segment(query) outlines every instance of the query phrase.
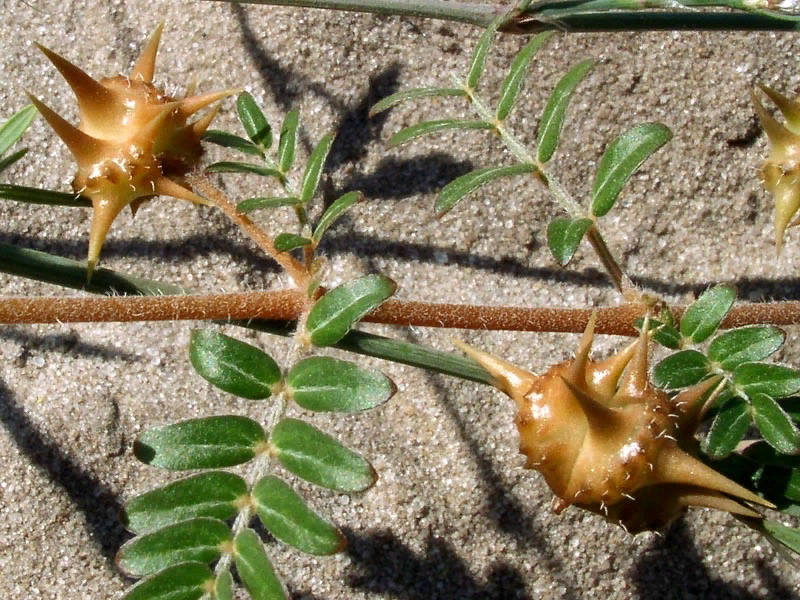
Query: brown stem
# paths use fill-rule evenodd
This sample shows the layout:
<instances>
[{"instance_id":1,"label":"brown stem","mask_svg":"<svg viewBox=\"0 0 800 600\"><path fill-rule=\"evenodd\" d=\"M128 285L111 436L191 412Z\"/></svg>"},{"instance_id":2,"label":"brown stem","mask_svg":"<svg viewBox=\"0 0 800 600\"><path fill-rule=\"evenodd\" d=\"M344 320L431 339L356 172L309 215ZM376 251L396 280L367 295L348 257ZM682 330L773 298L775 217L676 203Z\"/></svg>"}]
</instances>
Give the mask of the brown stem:
<instances>
[{"instance_id":1,"label":"brown stem","mask_svg":"<svg viewBox=\"0 0 800 600\"><path fill-rule=\"evenodd\" d=\"M180 296L29 297L0 299L0 324L40 323L157 321L162 320L206 320L239 319L296 320L306 308L307 296L299 290ZM504 307L452 304L440 304L390 299L367 316L363 321L405 326L543 332L582 332L593 309ZM741 304L734 306L721 327L728 328L757 324L790 325L800 323L800 301L783 303ZM600 308L595 329L597 333L633 336L638 335L631 323L646 311L642 305L628 304L623 306ZM671 307L673 313L678 320L686 307Z\"/></svg>"},{"instance_id":2,"label":"brown stem","mask_svg":"<svg viewBox=\"0 0 800 600\"><path fill-rule=\"evenodd\" d=\"M195 176L190 178L191 187L210 199L236 224L246 233L267 253L281 265L292 278L297 286L301 289L307 289L310 282L310 276L304 265L295 259L287 252L278 251L275 247L272 239L245 215L237 211L236 207L225 194L214 186L205 177Z\"/></svg>"}]
</instances>

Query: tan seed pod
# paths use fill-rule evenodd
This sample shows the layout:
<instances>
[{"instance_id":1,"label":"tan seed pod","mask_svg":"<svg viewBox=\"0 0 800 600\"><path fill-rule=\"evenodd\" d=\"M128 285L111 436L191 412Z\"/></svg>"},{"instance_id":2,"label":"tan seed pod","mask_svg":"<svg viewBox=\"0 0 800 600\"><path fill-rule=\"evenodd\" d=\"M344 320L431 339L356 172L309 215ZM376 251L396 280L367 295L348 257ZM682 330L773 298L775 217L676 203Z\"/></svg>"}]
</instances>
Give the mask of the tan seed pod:
<instances>
[{"instance_id":1,"label":"tan seed pod","mask_svg":"<svg viewBox=\"0 0 800 600\"><path fill-rule=\"evenodd\" d=\"M495 386L513 399L519 408L515 421L520 434L520 452L527 457L526 467L540 471L554 494L553 508L558 514L572 504L603 516L632 533L661 529L690 506L710 507L753 518L761 515L742 501L773 507L761 498L715 471L693 456L696 449L694 434L701 417L701 397L719 382L719 377L704 381L671 398L648 381L648 341L646 326L638 340L615 356L600 362L590 360L595 315L588 325L574 359L554 366L543 375L535 375L505 361L460 343L461 349L478 362L493 376Z\"/></svg>"},{"instance_id":2,"label":"tan seed pod","mask_svg":"<svg viewBox=\"0 0 800 600\"><path fill-rule=\"evenodd\" d=\"M189 118L195 113L236 91L232 90L175 99L152 84L158 47L163 26L163 22L156 29L129 76L118 75L95 80L82 70L51 50L39 45L40 49L62 74L77 97L81 125L75 127L30 94L30 99L73 154L78 166L72 185L74 191L90 198L93 207L88 256L88 266L90 275L97 263L102 245L114 220L125 206L129 206L134 214L141 204L159 195L170 196L206 205L206 200L195 194L183 177L197 164L202 153L200 139L213 120L217 109L190 124Z\"/></svg>"}]
</instances>

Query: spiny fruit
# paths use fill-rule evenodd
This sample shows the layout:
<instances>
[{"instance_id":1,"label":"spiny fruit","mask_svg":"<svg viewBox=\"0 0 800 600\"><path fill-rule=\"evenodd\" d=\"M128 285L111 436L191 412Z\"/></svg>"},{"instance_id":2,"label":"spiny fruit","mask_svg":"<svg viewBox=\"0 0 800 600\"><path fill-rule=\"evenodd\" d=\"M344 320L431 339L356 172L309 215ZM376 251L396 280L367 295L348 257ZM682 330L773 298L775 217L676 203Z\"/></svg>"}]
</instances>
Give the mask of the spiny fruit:
<instances>
[{"instance_id":1,"label":"spiny fruit","mask_svg":"<svg viewBox=\"0 0 800 600\"><path fill-rule=\"evenodd\" d=\"M779 254L781 250L784 232L786 228L800 225L800 218L792 220L800 207L800 101L790 99L764 85L759 85L760 89L774 102L786 120L786 125L781 124L765 110L754 91L752 95L758 118L767 134L771 144L770 154L763 164L760 173L761 178L766 188L774 195L776 204L776 246Z\"/></svg>"},{"instance_id":2,"label":"spiny fruit","mask_svg":"<svg viewBox=\"0 0 800 600\"><path fill-rule=\"evenodd\" d=\"M749 517L761 517L741 500L767 506L772 505L710 468L693 456L697 446L694 433L702 417L702 396L720 382L718 378L712 378L684 391L671 400L665 392L653 387L648 378L648 340L646 324L638 340L620 353L604 361L595 363L589 359L595 318L593 314L574 359L554 366L545 374L537 376L502 360L462 344L461 348L484 367L493 377L495 386L513 399L519 408L516 423L520 433L520 450L527 458L526 467L540 471L554 494L553 509L558 513L573 504L601 515L632 533L663 528L689 506L710 507Z\"/></svg>"},{"instance_id":3,"label":"spiny fruit","mask_svg":"<svg viewBox=\"0 0 800 600\"><path fill-rule=\"evenodd\" d=\"M90 275L97 263L102 245L113 221L125 206L130 206L133 215L144 202L161 194L204 204L206 200L195 194L183 177L197 164L202 153L201 136L210 125L218 109L191 123L187 121L195 112L235 92L231 90L190 97L189 92L181 99L172 98L152 83L158 47L164 23L157 27L129 76L118 75L95 80L82 70L54 52L40 45L40 49L62 74L76 95L80 116L80 125L76 128L29 93L30 99L74 155L78 168L72 183L73 191L90 198L93 208L88 255L88 271Z\"/></svg>"}]
</instances>

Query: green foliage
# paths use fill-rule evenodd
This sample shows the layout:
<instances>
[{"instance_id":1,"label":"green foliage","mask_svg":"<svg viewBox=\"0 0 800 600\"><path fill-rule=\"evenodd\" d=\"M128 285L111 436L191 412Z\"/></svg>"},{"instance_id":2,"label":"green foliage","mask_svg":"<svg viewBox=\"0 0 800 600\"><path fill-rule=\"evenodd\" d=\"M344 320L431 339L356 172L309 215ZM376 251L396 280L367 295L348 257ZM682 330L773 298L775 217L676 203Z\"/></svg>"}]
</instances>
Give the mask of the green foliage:
<instances>
[{"instance_id":1,"label":"green foliage","mask_svg":"<svg viewBox=\"0 0 800 600\"><path fill-rule=\"evenodd\" d=\"M239 119L253 144L257 146L262 150L268 150L272 144L272 134L270 126L261 109L249 93L243 92L237 97L237 108Z\"/></svg>"},{"instance_id":2,"label":"green foliage","mask_svg":"<svg viewBox=\"0 0 800 600\"><path fill-rule=\"evenodd\" d=\"M370 464L361 456L345 447L333 438L301 420L290 418L284 418L274 427L270 436L270 442L274 454L287 470L319 486L344 492L363 492L377 482L377 474Z\"/></svg>"},{"instance_id":3,"label":"green foliage","mask_svg":"<svg viewBox=\"0 0 800 600\"><path fill-rule=\"evenodd\" d=\"M213 583L214 577L208 566L199 562L185 562L162 570L151 576L141 581L131 588L125 596L125 600L198 600L203 596L209 584Z\"/></svg>"},{"instance_id":4,"label":"green foliage","mask_svg":"<svg viewBox=\"0 0 800 600\"><path fill-rule=\"evenodd\" d=\"M612 208L626 182L642 163L672 138L671 131L661 123L649 123L635 126L614 140L602 156L596 172L591 207L592 215L599 217L606 215Z\"/></svg>"},{"instance_id":5,"label":"green foliage","mask_svg":"<svg viewBox=\"0 0 800 600\"><path fill-rule=\"evenodd\" d=\"M547 233L547 240L548 246L558 263L562 266L566 266L571 260L584 236L593 223L592 219L584 218L573 219L567 218L558 218L552 220L548 226Z\"/></svg>"},{"instance_id":6,"label":"green foliage","mask_svg":"<svg viewBox=\"0 0 800 600\"><path fill-rule=\"evenodd\" d=\"M555 34L552 30L535 35L520 51L515 59L503 84L495 116L498 121L503 121L508 117L519 95L527 71L537 51Z\"/></svg>"},{"instance_id":7,"label":"green foliage","mask_svg":"<svg viewBox=\"0 0 800 600\"><path fill-rule=\"evenodd\" d=\"M255 347L220 333L205 330L194 330L191 335L189 351L191 363L195 370L209 382L223 390L238 396L250 399L264 399L271 396L281 380L281 371L276 362L267 354Z\"/></svg>"},{"instance_id":8,"label":"green foliage","mask_svg":"<svg viewBox=\"0 0 800 600\"><path fill-rule=\"evenodd\" d=\"M244 529L236 537L234 542L235 552L235 562L238 573L243 583L254 600L282 600L287 597L282 584L275 573L261 541L256 533L251 529Z\"/></svg>"},{"instance_id":9,"label":"green foliage","mask_svg":"<svg viewBox=\"0 0 800 600\"><path fill-rule=\"evenodd\" d=\"M319 411L352 412L372 409L388 401L396 390L392 381L380 372L365 369L354 363L325 356L314 356L299 361L288 374L286 381L288 394L298 405L308 410Z\"/></svg>"},{"instance_id":10,"label":"green foliage","mask_svg":"<svg viewBox=\"0 0 800 600\"><path fill-rule=\"evenodd\" d=\"M657 363L653 371L653 381L657 386L672 389L687 387L713 376L721 378L711 397L700 398L699 402L713 406L704 417L714 419L700 447L714 467L733 479L759 492L781 509L794 514L800 514L800 466L795 455L800 454L800 432L797 424L798 412L788 413L781 403L793 408L796 404L790 396L800 391L800 371L786 366L762 362L777 351L785 339L785 333L775 326L758 326L746 327L715 334L734 303L736 292L729 286L720 285L707 290L685 312L677 328L659 323L653 331L667 334L653 337L668 347L681 349ZM751 440L744 450L739 446L754 427L762 439ZM758 525L757 529L778 543L771 529Z\"/></svg>"},{"instance_id":11,"label":"green foliage","mask_svg":"<svg viewBox=\"0 0 800 600\"><path fill-rule=\"evenodd\" d=\"M354 324L392 295L397 285L387 277L376 275L368 275L358 279L343 283L327 293L315 304L308 317L306 325L311 343L317 346L328 346L334 344L343 338Z\"/></svg>"}]
</instances>

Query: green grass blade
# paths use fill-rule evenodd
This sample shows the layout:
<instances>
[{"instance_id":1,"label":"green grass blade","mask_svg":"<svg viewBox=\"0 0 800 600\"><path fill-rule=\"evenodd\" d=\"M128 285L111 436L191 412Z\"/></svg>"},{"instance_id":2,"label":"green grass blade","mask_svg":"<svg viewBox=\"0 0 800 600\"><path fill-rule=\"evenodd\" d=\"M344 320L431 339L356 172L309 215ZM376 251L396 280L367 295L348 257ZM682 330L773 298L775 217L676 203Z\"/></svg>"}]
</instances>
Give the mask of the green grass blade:
<instances>
[{"instance_id":1,"label":"green grass blade","mask_svg":"<svg viewBox=\"0 0 800 600\"><path fill-rule=\"evenodd\" d=\"M11 146L19 140L38 114L36 109L31 103L17 112L8 119L0 128L0 155L4 154Z\"/></svg>"},{"instance_id":2,"label":"green grass blade","mask_svg":"<svg viewBox=\"0 0 800 600\"><path fill-rule=\"evenodd\" d=\"M415 124L400 130L391 137L389 141L389 146L395 146L409 141L421 136L442 131L454 129L469 130L489 130L494 129L494 125L481 120L471 120L446 119L442 120L428 121Z\"/></svg>"},{"instance_id":3,"label":"green grass blade","mask_svg":"<svg viewBox=\"0 0 800 600\"><path fill-rule=\"evenodd\" d=\"M504 82L496 114L497 121L503 121L508 117L518 96L527 71L536 53L553 35L554 31L546 31L538 34L522 48L515 59Z\"/></svg>"},{"instance_id":4,"label":"green grass blade","mask_svg":"<svg viewBox=\"0 0 800 600\"><path fill-rule=\"evenodd\" d=\"M33 204L39 204L57 206L82 207L92 207L91 201L87 198L73 193L65 193L23 186L7 184L0 184L0 198Z\"/></svg>"},{"instance_id":5,"label":"green grass blade","mask_svg":"<svg viewBox=\"0 0 800 600\"><path fill-rule=\"evenodd\" d=\"M17 162L27 154L28 150L27 148L23 148L1 159L0 160L0 173L1 173L11 166Z\"/></svg>"},{"instance_id":6,"label":"green grass blade","mask_svg":"<svg viewBox=\"0 0 800 600\"><path fill-rule=\"evenodd\" d=\"M467 196L489 182L505 177L536 172L536 166L524 163L510 166L498 167L490 167L473 171L459 177L448 184L442 189L435 205L435 212L438 219L449 211L459 202Z\"/></svg>"},{"instance_id":7,"label":"green grass blade","mask_svg":"<svg viewBox=\"0 0 800 600\"><path fill-rule=\"evenodd\" d=\"M539 123L537 146L537 157L540 163L546 163L551 159L558 145L566 111L574 91L595 64L594 60L585 60L572 67L560 80L551 93Z\"/></svg>"},{"instance_id":8,"label":"green grass blade","mask_svg":"<svg viewBox=\"0 0 800 600\"><path fill-rule=\"evenodd\" d=\"M418 88L414 89L401 91L384 98L371 107L368 115L371 117L390 108L395 105L410 100L428 97L443 97L447 96L456 97L466 97L467 94L465 90L457 88Z\"/></svg>"}]
</instances>

